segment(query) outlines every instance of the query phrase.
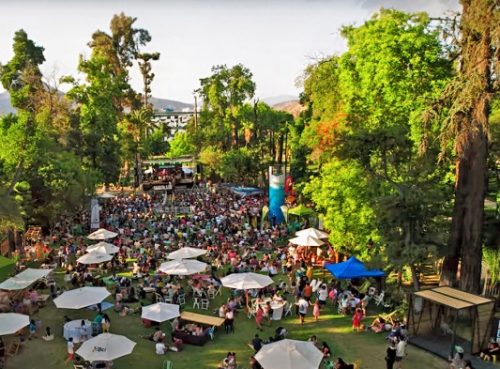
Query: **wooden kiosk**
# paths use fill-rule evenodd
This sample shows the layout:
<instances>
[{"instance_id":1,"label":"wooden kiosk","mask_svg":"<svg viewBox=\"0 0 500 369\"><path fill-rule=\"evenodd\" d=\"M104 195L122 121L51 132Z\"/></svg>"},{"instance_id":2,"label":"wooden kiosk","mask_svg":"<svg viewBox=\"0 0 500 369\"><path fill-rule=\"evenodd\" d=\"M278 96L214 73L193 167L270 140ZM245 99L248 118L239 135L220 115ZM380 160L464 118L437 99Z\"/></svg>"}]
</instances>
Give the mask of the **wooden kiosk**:
<instances>
[{"instance_id":1,"label":"wooden kiosk","mask_svg":"<svg viewBox=\"0 0 500 369\"><path fill-rule=\"evenodd\" d=\"M410 295L410 301L407 321L412 344L445 358L452 353L456 344L462 346L467 355L479 353L487 344L490 333L494 314L495 304L494 300L448 287L438 287L416 292Z\"/></svg>"}]
</instances>

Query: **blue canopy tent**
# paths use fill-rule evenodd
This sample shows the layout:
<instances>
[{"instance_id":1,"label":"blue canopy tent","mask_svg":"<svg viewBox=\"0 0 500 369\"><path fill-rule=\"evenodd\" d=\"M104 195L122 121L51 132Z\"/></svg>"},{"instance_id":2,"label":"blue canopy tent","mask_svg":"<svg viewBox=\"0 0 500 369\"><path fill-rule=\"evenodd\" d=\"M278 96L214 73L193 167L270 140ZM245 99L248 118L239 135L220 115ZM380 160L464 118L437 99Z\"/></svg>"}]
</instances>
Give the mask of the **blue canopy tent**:
<instances>
[{"instance_id":1,"label":"blue canopy tent","mask_svg":"<svg viewBox=\"0 0 500 369\"><path fill-rule=\"evenodd\" d=\"M260 189L255 187L230 187L230 190L237 195L244 198L244 197L258 195L263 193L264 192Z\"/></svg>"},{"instance_id":2,"label":"blue canopy tent","mask_svg":"<svg viewBox=\"0 0 500 369\"><path fill-rule=\"evenodd\" d=\"M383 271L376 269L368 270L363 263L353 256L346 261L341 263L331 264L325 264L325 268L337 279L352 279L359 278L378 277L382 277L386 275Z\"/></svg>"}]
</instances>

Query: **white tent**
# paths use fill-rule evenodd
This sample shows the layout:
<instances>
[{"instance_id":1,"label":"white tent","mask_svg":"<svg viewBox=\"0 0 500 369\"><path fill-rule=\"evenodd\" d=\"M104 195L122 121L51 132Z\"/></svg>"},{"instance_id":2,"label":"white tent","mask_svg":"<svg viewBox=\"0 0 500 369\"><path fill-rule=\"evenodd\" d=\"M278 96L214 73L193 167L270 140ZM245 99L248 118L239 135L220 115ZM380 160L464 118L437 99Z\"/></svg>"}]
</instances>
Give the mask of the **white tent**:
<instances>
[{"instance_id":1,"label":"white tent","mask_svg":"<svg viewBox=\"0 0 500 369\"><path fill-rule=\"evenodd\" d=\"M15 276L8 279L1 283L0 284L0 289L7 290L17 290L24 289L30 286L37 281L44 278L52 272L52 269L35 269L29 268Z\"/></svg>"},{"instance_id":2,"label":"white tent","mask_svg":"<svg viewBox=\"0 0 500 369\"><path fill-rule=\"evenodd\" d=\"M296 236L305 237L309 236L312 237L319 239L323 239L328 238L328 234L313 227L302 230L295 232Z\"/></svg>"},{"instance_id":3,"label":"white tent","mask_svg":"<svg viewBox=\"0 0 500 369\"><path fill-rule=\"evenodd\" d=\"M87 238L93 240L102 240L111 239L117 236L119 234L111 231L110 231L101 228L94 232L88 235Z\"/></svg>"},{"instance_id":4,"label":"white tent","mask_svg":"<svg viewBox=\"0 0 500 369\"><path fill-rule=\"evenodd\" d=\"M86 341L82 345L75 353L84 359L84 360L92 362L97 361L111 361L123 356L128 355L132 352L136 343L124 336L107 333L103 333Z\"/></svg>"},{"instance_id":5,"label":"white tent","mask_svg":"<svg viewBox=\"0 0 500 369\"><path fill-rule=\"evenodd\" d=\"M113 258L113 256L109 254L101 252L93 251L95 252L90 252L84 255L77 259L77 262L83 264L98 264L109 261Z\"/></svg>"},{"instance_id":6,"label":"white tent","mask_svg":"<svg viewBox=\"0 0 500 369\"><path fill-rule=\"evenodd\" d=\"M320 246L324 244L325 243L321 240L314 237L308 236L301 236L290 239L289 242L299 246L306 246L304 247L311 246Z\"/></svg>"},{"instance_id":7,"label":"white tent","mask_svg":"<svg viewBox=\"0 0 500 369\"><path fill-rule=\"evenodd\" d=\"M261 365L265 369L318 369L319 366L323 358L322 352L311 342L284 339L279 341L264 345L255 356L255 358Z\"/></svg>"},{"instance_id":8,"label":"white tent","mask_svg":"<svg viewBox=\"0 0 500 369\"><path fill-rule=\"evenodd\" d=\"M221 279L222 285L226 287L243 290L252 289L259 289L265 287L275 282L269 277L265 275L249 272L247 273L233 273Z\"/></svg>"},{"instance_id":9,"label":"white tent","mask_svg":"<svg viewBox=\"0 0 500 369\"><path fill-rule=\"evenodd\" d=\"M106 199L113 198L117 197L116 196L112 194L105 192L101 194L98 197Z\"/></svg>"},{"instance_id":10,"label":"white tent","mask_svg":"<svg viewBox=\"0 0 500 369\"><path fill-rule=\"evenodd\" d=\"M170 259L185 259L194 258L203 255L207 253L207 250L194 248L192 247L184 247L177 250L168 254L167 258Z\"/></svg>"},{"instance_id":11,"label":"white tent","mask_svg":"<svg viewBox=\"0 0 500 369\"><path fill-rule=\"evenodd\" d=\"M119 252L120 248L112 244L101 241L101 242L98 243L87 247L86 251L89 252L98 252L106 254L114 254Z\"/></svg>"},{"instance_id":12,"label":"white tent","mask_svg":"<svg viewBox=\"0 0 500 369\"><path fill-rule=\"evenodd\" d=\"M29 316L21 314L13 313L0 313L0 335L6 335L16 333L16 332L30 324Z\"/></svg>"},{"instance_id":13,"label":"white tent","mask_svg":"<svg viewBox=\"0 0 500 369\"><path fill-rule=\"evenodd\" d=\"M58 297L53 300L57 308L72 309L79 309L96 304L100 303L111 294L109 292L105 287L83 287L81 288L74 289L65 292Z\"/></svg>"},{"instance_id":14,"label":"white tent","mask_svg":"<svg viewBox=\"0 0 500 369\"><path fill-rule=\"evenodd\" d=\"M162 263L158 269L160 272L171 275L190 275L202 272L206 270L207 264L196 260L184 259L179 260L174 260L167 262Z\"/></svg>"},{"instance_id":15,"label":"white tent","mask_svg":"<svg viewBox=\"0 0 500 369\"><path fill-rule=\"evenodd\" d=\"M142 311L141 318L157 322L161 322L169 320L178 317L180 314L179 309L179 305L160 302L144 307L143 306Z\"/></svg>"}]
</instances>

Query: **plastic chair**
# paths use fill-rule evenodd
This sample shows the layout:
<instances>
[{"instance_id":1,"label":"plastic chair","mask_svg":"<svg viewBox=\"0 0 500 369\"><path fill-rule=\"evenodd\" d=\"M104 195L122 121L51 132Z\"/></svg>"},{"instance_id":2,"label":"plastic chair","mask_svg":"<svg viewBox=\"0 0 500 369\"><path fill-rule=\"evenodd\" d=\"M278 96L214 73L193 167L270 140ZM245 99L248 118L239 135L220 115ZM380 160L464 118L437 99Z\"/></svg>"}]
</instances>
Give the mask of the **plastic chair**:
<instances>
[{"instance_id":1,"label":"plastic chair","mask_svg":"<svg viewBox=\"0 0 500 369\"><path fill-rule=\"evenodd\" d=\"M178 299L178 305L182 306L185 305L186 302L185 298L185 294L179 294Z\"/></svg>"},{"instance_id":2,"label":"plastic chair","mask_svg":"<svg viewBox=\"0 0 500 369\"><path fill-rule=\"evenodd\" d=\"M166 369L173 369L173 365L172 361L168 360L165 360L163 363L163 367L161 368Z\"/></svg>"},{"instance_id":3,"label":"plastic chair","mask_svg":"<svg viewBox=\"0 0 500 369\"><path fill-rule=\"evenodd\" d=\"M201 299L201 309L204 310L208 310L209 308L209 300L208 298L205 298Z\"/></svg>"},{"instance_id":4,"label":"plastic chair","mask_svg":"<svg viewBox=\"0 0 500 369\"><path fill-rule=\"evenodd\" d=\"M216 291L215 293L215 297L216 296L222 295L222 286L219 286Z\"/></svg>"},{"instance_id":5,"label":"plastic chair","mask_svg":"<svg viewBox=\"0 0 500 369\"><path fill-rule=\"evenodd\" d=\"M193 300L193 308L195 308L200 309L200 298L195 296Z\"/></svg>"},{"instance_id":6,"label":"plastic chair","mask_svg":"<svg viewBox=\"0 0 500 369\"><path fill-rule=\"evenodd\" d=\"M377 306L378 306L384 303L384 295L385 295L384 291L380 291L382 292L378 295L377 296L373 296L374 301Z\"/></svg>"},{"instance_id":7,"label":"plastic chair","mask_svg":"<svg viewBox=\"0 0 500 369\"><path fill-rule=\"evenodd\" d=\"M286 311L285 312L284 317L288 316L292 317L293 315L293 306L295 305L288 303L288 307L286 307Z\"/></svg>"}]
</instances>

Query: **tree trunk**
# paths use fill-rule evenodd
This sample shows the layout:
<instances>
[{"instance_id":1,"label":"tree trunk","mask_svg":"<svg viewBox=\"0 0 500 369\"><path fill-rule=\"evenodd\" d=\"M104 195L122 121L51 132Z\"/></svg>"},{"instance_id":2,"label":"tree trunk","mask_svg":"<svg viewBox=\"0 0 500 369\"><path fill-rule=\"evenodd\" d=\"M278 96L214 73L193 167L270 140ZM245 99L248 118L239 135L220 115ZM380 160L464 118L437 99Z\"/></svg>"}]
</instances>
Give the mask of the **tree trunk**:
<instances>
[{"instance_id":1,"label":"tree trunk","mask_svg":"<svg viewBox=\"0 0 500 369\"><path fill-rule=\"evenodd\" d=\"M231 124L231 147L234 149L238 149L239 145L239 141L238 134L239 126L236 120L234 120Z\"/></svg>"},{"instance_id":2,"label":"tree trunk","mask_svg":"<svg viewBox=\"0 0 500 369\"><path fill-rule=\"evenodd\" d=\"M461 276L459 280L459 288L474 293L480 293L480 286L482 251L482 232L484 213L484 203L487 187L487 138L479 127L478 132L469 138L468 146L463 153L457 164L457 175L452 227L450 238L450 244L454 250L460 250L461 262Z\"/></svg>"},{"instance_id":3,"label":"tree trunk","mask_svg":"<svg viewBox=\"0 0 500 369\"><path fill-rule=\"evenodd\" d=\"M462 0L463 10L461 22L461 44L462 52L460 76L464 81L455 98L453 119L457 128L455 149L457 154L456 169L455 200L449 244L452 253L445 262L442 277L453 282L458 262L457 256L461 257L461 276L458 284L461 289L474 293L480 293L480 287L482 252L482 233L484 213L484 202L487 189L488 125L488 108L492 92L491 77L490 73L492 60L491 28L497 26L494 22L495 2L490 0Z\"/></svg>"}]
</instances>

